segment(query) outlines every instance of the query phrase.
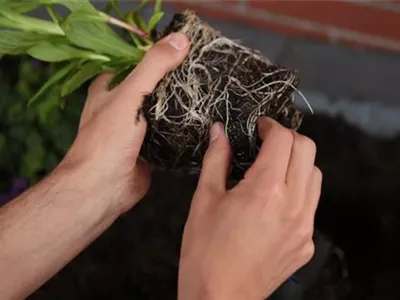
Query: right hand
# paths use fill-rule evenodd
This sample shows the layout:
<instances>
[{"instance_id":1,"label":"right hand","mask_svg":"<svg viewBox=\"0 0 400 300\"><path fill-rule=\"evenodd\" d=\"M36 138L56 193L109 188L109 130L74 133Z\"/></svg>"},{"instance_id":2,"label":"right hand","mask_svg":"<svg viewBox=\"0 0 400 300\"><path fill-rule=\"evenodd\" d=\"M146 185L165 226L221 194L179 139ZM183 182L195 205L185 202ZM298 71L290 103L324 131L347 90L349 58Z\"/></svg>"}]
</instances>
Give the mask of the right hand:
<instances>
[{"instance_id":1,"label":"right hand","mask_svg":"<svg viewBox=\"0 0 400 300\"><path fill-rule=\"evenodd\" d=\"M230 167L230 146L221 124L215 124L212 129L210 146L205 157L198 187L193 200L183 239L179 275L179 300L232 299L261 300L271 295L283 282L311 259L314 253L314 245L312 240L315 214L320 195L323 175L315 165L316 146L310 139L286 128L269 118L262 118L259 123L259 133L263 143L257 159L242 181L231 190L226 191L227 178Z\"/></svg>"}]
</instances>

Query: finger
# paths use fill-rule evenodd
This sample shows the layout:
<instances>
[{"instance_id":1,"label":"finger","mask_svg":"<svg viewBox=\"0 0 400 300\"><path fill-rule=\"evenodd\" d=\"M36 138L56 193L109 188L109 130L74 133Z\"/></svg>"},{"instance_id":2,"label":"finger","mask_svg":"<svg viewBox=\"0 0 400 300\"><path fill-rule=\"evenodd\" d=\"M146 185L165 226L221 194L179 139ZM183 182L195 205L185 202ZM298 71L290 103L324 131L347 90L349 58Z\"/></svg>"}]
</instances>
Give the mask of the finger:
<instances>
[{"instance_id":1,"label":"finger","mask_svg":"<svg viewBox=\"0 0 400 300\"><path fill-rule=\"evenodd\" d=\"M142 103L142 96L149 94L155 89L158 83L166 74L179 66L183 61L189 50L189 40L183 33L173 33L161 40L150 49L141 62L123 82L117 88L122 94L122 98L127 99L130 101L138 101L135 106L140 107Z\"/></svg>"},{"instance_id":2,"label":"finger","mask_svg":"<svg viewBox=\"0 0 400 300\"><path fill-rule=\"evenodd\" d=\"M106 95L110 93L110 91L107 91L107 85L110 80L113 76L112 74L108 73L100 75L90 84L88 91L88 98L93 98L93 99L100 96Z\"/></svg>"},{"instance_id":3,"label":"finger","mask_svg":"<svg viewBox=\"0 0 400 300\"><path fill-rule=\"evenodd\" d=\"M314 167L309 181L308 190L308 196L307 194L305 209L306 207L306 216L312 223L312 227L314 224L314 220L321 194L323 178L323 175L320 169L316 167Z\"/></svg>"},{"instance_id":4,"label":"finger","mask_svg":"<svg viewBox=\"0 0 400 300\"><path fill-rule=\"evenodd\" d=\"M210 134L210 144L204 158L197 191L203 196L197 199L202 203L197 205L204 208L197 208L203 210L212 205L212 202L218 199L226 193L227 183L227 178L229 174L230 166L230 144L224 132L223 124L217 123L212 126Z\"/></svg>"},{"instance_id":5,"label":"finger","mask_svg":"<svg viewBox=\"0 0 400 300\"><path fill-rule=\"evenodd\" d=\"M294 139L286 178L287 185L289 189L302 197L306 194L311 175L314 167L316 152L316 146L314 142L310 139L304 136L297 133L293 132Z\"/></svg>"},{"instance_id":6,"label":"finger","mask_svg":"<svg viewBox=\"0 0 400 300\"><path fill-rule=\"evenodd\" d=\"M260 171L263 175L261 179L274 177L279 181L284 181L285 179L293 142L293 135L291 131L285 128L271 118L261 118L258 123L259 135L262 141L262 145L256 160L250 169L247 175L255 174L255 178L260 178Z\"/></svg>"},{"instance_id":7,"label":"finger","mask_svg":"<svg viewBox=\"0 0 400 300\"><path fill-rule=\"evenodd\" d=\"M102 74L95 79L89 87L88 94L82 113L79 127L82 127L95 115L108 99L109 92L106 89L106 85L111 78L112 78L112 74Z\"/></svg>"}]
</instances>

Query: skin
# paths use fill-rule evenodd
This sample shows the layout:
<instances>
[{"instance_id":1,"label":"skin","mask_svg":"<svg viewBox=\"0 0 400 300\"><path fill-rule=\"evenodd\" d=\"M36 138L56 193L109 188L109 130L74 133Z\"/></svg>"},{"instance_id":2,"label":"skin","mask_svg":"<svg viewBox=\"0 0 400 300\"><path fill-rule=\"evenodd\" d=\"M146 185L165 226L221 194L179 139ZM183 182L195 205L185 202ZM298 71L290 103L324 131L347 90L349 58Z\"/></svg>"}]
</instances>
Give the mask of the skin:
<instances>
[{"instance_id":1,"label":"skin","mask_svg":"<svg viewBox=\"0 0 400 300\"><path fill-rule=\"evenodd\" d=\"M52 173L19 197L0 209L0 296L4 300L23 299L36 290L70 261L111 225L122 214L128 211L144 197L150 185L150 167L138 156L146 131L145 119L134 122L138 110L141 106L144 95L151 92L166 73L177 67L189 52L189 42L184 35L174 34L156 44L146 55L142 62L124 82L110 92L105 91L105 85L110 75L101 75L90 87L76 139L66 157ZM321 173L314 166L315 146L310 140L286 129L269 119L261 119L260 134L265 142L256 162L243 179L231 192L225 189L230 160L229 144L219 123L212 127L212 137L184 233L179 278L179 299L260 299L270 294L289 276L311 258L313 251L312 241L313 221L321 186Z\"/></svg>"},{"instance_id":2,"label":"skin","mask_svg":"<svg viewBox=\"0 0 400 300\"><path fill-rule=\"evenodd\" d=\"M211 134L212 140L205 158L199 183L193 201L184 233L179 274L179 299L250 299L259 300L267 298L290 276L311 259L314 253L314 245L312 240L315 214L321 190L322 174L314 164L316 149L315 144L309 139L283 127L273 120L264 118L259 121L259 133L263 143L256 161L246 174L244 179L231 190L226 190L227 178L230 167L230 150L229 143L220 124L215 125Z\"/></svg>"}]
</instances>

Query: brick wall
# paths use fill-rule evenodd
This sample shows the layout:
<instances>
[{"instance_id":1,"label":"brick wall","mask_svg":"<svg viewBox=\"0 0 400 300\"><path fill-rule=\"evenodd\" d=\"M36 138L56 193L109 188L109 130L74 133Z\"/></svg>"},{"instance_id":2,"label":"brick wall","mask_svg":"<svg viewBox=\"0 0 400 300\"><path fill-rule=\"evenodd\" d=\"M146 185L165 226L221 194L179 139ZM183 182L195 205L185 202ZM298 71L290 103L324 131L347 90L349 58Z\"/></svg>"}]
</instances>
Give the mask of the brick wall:
<instances>
[{"instance_id":1,"label":"brick wall","mask_svg":"<svg viewBox=\"0 0 400 300\"><path fill-rule=\"evenodd\" d=\"M316 0L312 1L298 0L282 0L278 1L260 0L174 0L170 1L178 8L187 8L194 9L200 14L248 24L271 31L282 33L289 36L311 38L333 43L338 43L353 47L370 48L400 53L400 0L394 1L369 1L365 0L351 1Z\"/></svg>"}]
</instances>

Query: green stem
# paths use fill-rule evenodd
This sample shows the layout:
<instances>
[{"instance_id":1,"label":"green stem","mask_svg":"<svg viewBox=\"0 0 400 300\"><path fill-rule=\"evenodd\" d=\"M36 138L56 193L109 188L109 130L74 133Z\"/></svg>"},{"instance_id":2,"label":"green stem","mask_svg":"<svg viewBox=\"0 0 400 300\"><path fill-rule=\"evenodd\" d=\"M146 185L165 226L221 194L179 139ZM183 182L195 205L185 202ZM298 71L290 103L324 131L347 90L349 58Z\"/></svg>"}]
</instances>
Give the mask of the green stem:
<instances>
[{"instance_id":1,"label":"green stem","mask_svg":"<svg viewBox=\"0 0 400 300\"><path fill-rule=\"evenodd\" d=\"M62 20L62 19L58 13L54 10L52 6L48 5L46 5L46 9L49 15L52 19L54 23L59 24Z\"/></svg>"}]
</instances>

